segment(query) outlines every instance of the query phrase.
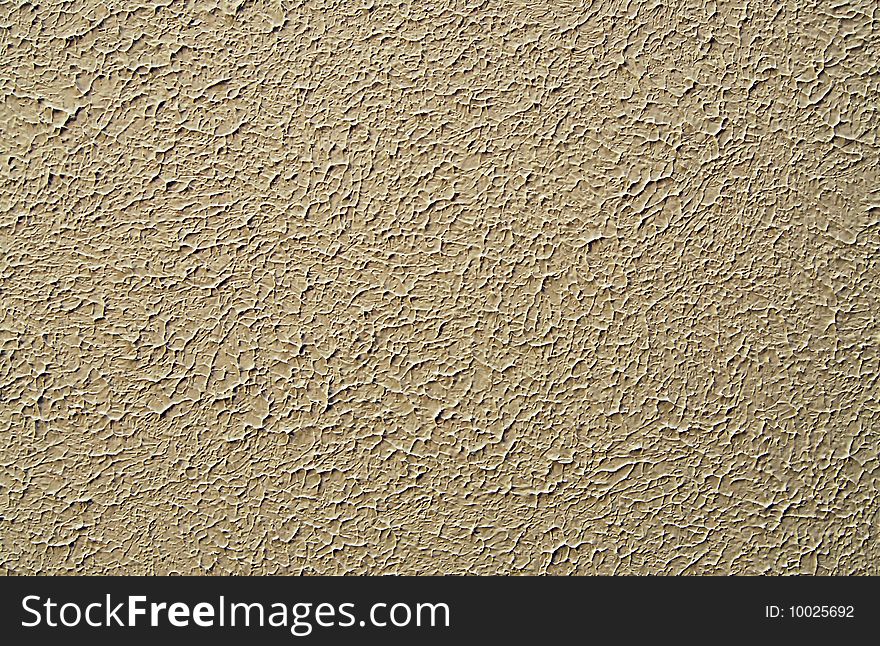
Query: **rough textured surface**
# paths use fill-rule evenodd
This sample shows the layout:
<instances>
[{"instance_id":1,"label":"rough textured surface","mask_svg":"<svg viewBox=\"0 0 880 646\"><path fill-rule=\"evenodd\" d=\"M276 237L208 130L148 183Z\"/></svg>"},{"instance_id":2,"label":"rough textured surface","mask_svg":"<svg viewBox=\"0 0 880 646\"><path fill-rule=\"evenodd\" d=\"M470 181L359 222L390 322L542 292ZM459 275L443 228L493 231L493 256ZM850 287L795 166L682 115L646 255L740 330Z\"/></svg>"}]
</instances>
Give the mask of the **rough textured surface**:
<instances>
[{"instance_id":1,"label":"rough textured surface","mask_svg":"<svg viewBox=\"0 0 880 646\"><path fill-rule=\"evenodd\" d=\"M0 5L0 143L2 150L0 229L0 564L8 573L880 573L880 443L878 102L880 10L875 1L689 2L444 1L423 3L243 1L71 2L14 0Z\"/></svg>"}]
</instances>

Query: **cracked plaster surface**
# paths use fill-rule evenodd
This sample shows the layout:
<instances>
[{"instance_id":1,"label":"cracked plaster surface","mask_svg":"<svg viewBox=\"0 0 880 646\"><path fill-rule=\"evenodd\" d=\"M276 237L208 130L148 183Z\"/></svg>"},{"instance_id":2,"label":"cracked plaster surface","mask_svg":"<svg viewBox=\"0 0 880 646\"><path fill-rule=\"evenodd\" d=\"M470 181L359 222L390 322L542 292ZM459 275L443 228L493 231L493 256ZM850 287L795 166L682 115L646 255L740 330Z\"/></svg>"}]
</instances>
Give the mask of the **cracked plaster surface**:
<instances>
[{"instance_id":1,"label":"cracked plaster surface","mask_svg":"<svg viewBox=\"0 0 880 646\"><path fill-rule=\"evenodd\" d=\"M119 2L13 0L0 6L0 569L8 573L521 573L880 573L878 327L880 10L874 1L452 1L444 2L322 1Z\"/></svg>"}]
</instances>

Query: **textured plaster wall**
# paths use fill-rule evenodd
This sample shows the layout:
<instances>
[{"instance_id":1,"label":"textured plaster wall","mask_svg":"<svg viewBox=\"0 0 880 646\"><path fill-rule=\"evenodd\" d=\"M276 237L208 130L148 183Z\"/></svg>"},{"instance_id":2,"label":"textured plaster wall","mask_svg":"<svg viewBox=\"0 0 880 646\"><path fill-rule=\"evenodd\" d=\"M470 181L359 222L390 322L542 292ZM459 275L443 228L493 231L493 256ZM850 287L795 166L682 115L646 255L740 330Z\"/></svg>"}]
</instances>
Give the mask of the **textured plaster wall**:
<instances>
[{"instance_id":1,"label":"textured plaster wall","mask_svg":"<svg viewBox=\"0 0 880 646\"><path fill-rule=\"evenodd\" d=\"M0 468L0 564L7 573L880 573L880 387L879 7L873 0L505 2L493 0L238 2L12 0L0 4Z\"/></svg>"}]
</instances>

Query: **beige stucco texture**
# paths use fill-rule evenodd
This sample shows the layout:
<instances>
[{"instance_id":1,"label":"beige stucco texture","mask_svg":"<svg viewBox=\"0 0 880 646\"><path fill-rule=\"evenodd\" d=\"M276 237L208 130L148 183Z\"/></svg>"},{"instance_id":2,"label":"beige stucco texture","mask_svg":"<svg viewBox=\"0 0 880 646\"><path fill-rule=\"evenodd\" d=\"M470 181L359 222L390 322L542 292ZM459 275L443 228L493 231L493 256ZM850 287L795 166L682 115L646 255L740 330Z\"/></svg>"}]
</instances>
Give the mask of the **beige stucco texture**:
<instances>
[{"instance_id":1,"label":"beige stucco texture","mask_svg":"<svg viewBox=\"0 0 880 646\"><path fill-rule=\"evenodd\" d=\"M879 169L880 9L874 0L528 1L110 1L13 0L0 5L0 564L6 573L401 573L549 574L880 573L880 351L880 173Z\"/></svg>"}]
</instances>

